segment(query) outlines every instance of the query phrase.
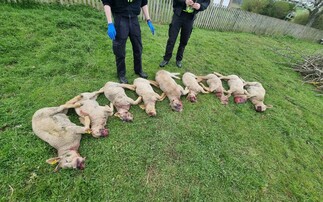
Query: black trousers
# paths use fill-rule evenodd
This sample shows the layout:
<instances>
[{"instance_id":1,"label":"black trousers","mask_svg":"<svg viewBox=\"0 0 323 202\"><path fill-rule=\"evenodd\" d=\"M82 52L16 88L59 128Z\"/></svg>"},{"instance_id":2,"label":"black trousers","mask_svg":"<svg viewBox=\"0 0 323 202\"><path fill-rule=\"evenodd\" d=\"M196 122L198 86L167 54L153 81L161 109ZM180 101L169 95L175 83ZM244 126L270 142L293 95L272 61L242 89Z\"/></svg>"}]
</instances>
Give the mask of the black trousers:
<instances>
[{"instance_id":1,"label":"black trousers","mask_svg":"<svg viewBox=\"0 0 323 202\"><path fill-rule=\"evenodd\" d=\"M135 73L142 72L142 49L143 49L142 45L140 25L137 16L133 17L114 16L114 22L116 30L116 37L113 41L113 51L115 55L116 60L117 72L118 76L126 76L126 67L125 63L126 53L126 43L129 36L132 45L134 69Z\"/></svg>"},{"instance_id":2,"label":"black trousers","mask_svg":"<svg viewBox=\"0 0 323 202\"><path fill-rule=\"evenodd\" d=\"M168 33L169 37L167 41L166 49L164 57L164 60L169 61L171 58L175 43L179 33L179 31L181 31L180 36L180 43L177 51L176 60L180 62L183 58L183 54L186 46L189 40L190 36L192 32L194 19L195 19L193 14L189 14L185 12L181 12L181 15L179 16L175 14L173 14L172 20L170 26L169 24L169 29Z\"/></svg>"}]
</instances>

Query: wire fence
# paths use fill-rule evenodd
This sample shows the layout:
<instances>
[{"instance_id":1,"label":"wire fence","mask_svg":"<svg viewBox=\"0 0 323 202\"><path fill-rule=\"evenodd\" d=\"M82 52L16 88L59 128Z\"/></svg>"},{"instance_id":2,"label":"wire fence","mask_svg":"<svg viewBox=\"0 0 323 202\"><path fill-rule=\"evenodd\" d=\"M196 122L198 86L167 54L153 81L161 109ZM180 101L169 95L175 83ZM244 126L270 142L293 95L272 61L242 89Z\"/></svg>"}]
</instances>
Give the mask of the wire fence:
<instances>
[{"instance_id":1,"label":"wire fence","mask_svg":"<svg viewBox=\"0 0 323 202\"><path fill-rule=\"evenodd\" d=\"M323 31L309 27L274 18L253 13L234 8L227 8L211 5L204 11L199 13L193 25L200 28L222 31L243 32L253 33L261 35L284 35L291 36L296 38L314 41L320 41L323 37ZM149 10L151 18L155 23L166 24L170 23L173 13L172 0L149 0ZM103 6L101 0L33 0L42 3L58 3L64 5L73 5L78 4L87 5L103 11ZM18 3L25 0L6 0L7 2Z\"/></svg>"}]
</instances>

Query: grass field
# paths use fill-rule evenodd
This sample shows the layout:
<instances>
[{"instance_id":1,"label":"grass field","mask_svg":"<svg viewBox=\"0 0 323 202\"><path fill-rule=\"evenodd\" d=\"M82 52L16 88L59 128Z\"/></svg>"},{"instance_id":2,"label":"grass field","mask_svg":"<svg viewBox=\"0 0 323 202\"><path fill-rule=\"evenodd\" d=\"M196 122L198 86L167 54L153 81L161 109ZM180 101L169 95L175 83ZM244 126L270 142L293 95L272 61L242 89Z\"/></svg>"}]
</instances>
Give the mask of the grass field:
<instances>
[{"instance_id":1,"label":"grass field","mask_svg":"<svg viewBox=\"0 0 323 202\"><path fill-rule=\"evenodd\" d=\"M56 151L32 133L31 120L33 113L40 108L60 105L78 94L99 89L108 81L117 81L115 62L110 40L106 35L106 20L103 12L80 6L63 7L55 6L23 6L0 4L0 113L0 201L322 201L323 139L323 96L317 96L312 85L303 84L301 76L285 64L288 60L274 50L290 50L312 54L322 49L322 45L287 37L270 37L241 33L230 33L199 29L194 29L185 53L182 70L176 67L174 57L165 69L170 71L183 73L187 70L201 76L216 71L225 74L236 74L248 81L260 81L267 90L266 103L275 106L263 113L255 112L251 103L236 105L231 98L229 106L222 106L213 94L199 95L197 104L191 104L183 97L184 110L180 113L171 111L167 100L157 103L157 117L150 118L137 105L130 108L135 117L133 123L124 123L114 116L108 120L110 137L97 139L84 134L79 152L86 157L86 170L63 170L54 174L54 166L46 164L45 160L56 156ZM166 43L168 26L155 24L156 34L152 36L147 25L142 22L143 54L143 65L151 80L159 69ZM131 83L136 77L132 69L132 52L130 42L127 46L127 77ZM79 124L76 114L71 110L69 114L74 123ZM102 94L98 99L101 106L109 103ZM137 97L133 92L127 91L130 97Z\"/></svg>"}]
</instances>

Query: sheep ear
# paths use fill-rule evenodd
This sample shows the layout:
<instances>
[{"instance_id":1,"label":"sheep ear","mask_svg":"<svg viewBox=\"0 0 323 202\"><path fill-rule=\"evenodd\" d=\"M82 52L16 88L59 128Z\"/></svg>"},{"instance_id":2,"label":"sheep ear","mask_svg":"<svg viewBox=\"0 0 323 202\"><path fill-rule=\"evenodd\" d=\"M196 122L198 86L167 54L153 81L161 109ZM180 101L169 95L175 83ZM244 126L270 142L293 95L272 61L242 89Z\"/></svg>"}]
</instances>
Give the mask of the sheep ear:
<instances>
[{"instance_id":1,"label":"sheep ear","mask_svg":"<svg viewBox=\"0 0 323 202\"><path fill-rule=\"evenodd\" d=\"M144 110L146 109L145 105L139 105L140 108Z\"/></svg>"},{"instance_id":2,"label":"sheep ear","mask_svg":"<svg viewBox=\"0 0 323 202\"><path fill-rule=\"evenodd\" d=\"M121 116L119 112L118 112L113 115L120 118Z\"/></svg>"},{"instance_id":3,"label":"sheep ear","mask_svg":"<svg viewBox=\"0 0 323 202\"><path fill-rule=\"evenodd\" d=\"M266 105L267 108L273 108L273 105Z\"/></svg>"},{"instance_id":4,"label":"sheep ear","mask_svg":"<svg viewBox=\"0 0 323 202\"><path fill-rule=\"evenodd\" d=\"M48 159L45 161L49 164L53 165L59 163L59 161L62 159L59 157L55 157L53 158Z\"/></svg>"}]
</instances>

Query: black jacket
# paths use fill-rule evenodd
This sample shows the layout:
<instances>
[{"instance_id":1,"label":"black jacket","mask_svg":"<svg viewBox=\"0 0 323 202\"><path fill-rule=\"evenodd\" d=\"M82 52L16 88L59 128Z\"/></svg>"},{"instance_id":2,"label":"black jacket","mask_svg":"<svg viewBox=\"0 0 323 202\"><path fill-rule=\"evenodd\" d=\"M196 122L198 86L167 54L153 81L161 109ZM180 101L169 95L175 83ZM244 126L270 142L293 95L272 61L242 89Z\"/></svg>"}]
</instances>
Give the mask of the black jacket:
<instances>
[{"instance_id":1,"label":"black jacket","mask_svg":"<svg viewBox=\"0 0 323 202\"><path fill-rule=\"evenodd\" d=\"M173 10L176 15L180 16L182 11L186 9L186 5L185 0L173 0ZM194 13L194 15L200 11L204 11L209 5L210 4L210 0L194 0L194 2L199 3L201 6L199 10L194 10L193 15Z\"/></svg>"},{"instance_id":2,"label":"black jacket","mask_svg":"<svg viewBox=\"0 0 323 202\"><path fill-rule=\"evenodd\" d=\"M146 5L147 5L147 0L102 0L103 5L109 5L111 8L112 14L115 15L119 15L129 17L131 17L139 15L142 7ZM133 2L128 2L131 1Z\"/></svg>"}]
</instances>

